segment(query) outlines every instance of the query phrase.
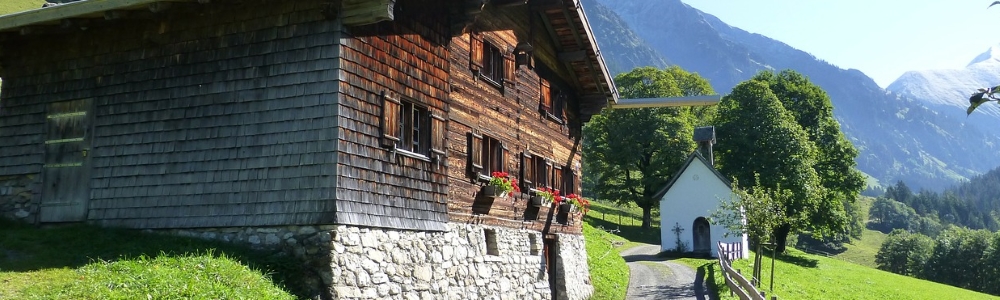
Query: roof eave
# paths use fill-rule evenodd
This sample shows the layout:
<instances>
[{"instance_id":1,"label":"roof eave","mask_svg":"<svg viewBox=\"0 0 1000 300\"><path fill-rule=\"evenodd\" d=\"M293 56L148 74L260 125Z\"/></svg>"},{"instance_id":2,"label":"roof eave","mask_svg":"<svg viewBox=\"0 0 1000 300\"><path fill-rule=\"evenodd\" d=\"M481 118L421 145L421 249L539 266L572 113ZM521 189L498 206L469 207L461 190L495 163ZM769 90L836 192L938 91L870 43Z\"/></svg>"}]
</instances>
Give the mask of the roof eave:
<instances>
[{"instance_id":1,"label":"roof eave","mask_svg":"<svg viewBox=\"0 0 1000 300\"><path fill-rule=\"evenodd\" d=\"M41 8L0 16L0 32L8 31L15 31L23 27L36 25L53 24L65 19L82 17L90 15L101 14L106 11L124 9L132 9L158 2L191 2L183 0L87 0L85 1L78 1L60 5L53 6L45 8Z\"/></svg>"}]
</instances>

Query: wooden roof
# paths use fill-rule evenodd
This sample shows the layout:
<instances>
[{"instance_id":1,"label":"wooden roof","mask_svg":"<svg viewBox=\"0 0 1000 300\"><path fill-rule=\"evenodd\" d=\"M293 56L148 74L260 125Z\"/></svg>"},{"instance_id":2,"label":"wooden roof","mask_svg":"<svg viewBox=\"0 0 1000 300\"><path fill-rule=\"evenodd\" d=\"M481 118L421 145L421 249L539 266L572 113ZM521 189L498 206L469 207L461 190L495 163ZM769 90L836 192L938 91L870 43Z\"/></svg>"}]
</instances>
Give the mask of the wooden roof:
<instances>
[{"instance_id":1,"label":"wooden roof","mask_svg":"<svg viewBox=\"0 0 1000 300\"><path fill-rule=\"evenodd\" d=\"M582 91L581 98L581 112L585 115L598 114L603 107L618 102L618 94L595 39L583 8L578 0L534 0L530 2L543 13L546 19L546 25L556 39L555 43L561 59L575 75Z\"/></svg>"},{"instance_id":2,"label":"wooden roof","mask_svg":"<svg viewBox=\"0 0 1000 300\"><path fill-rule=\"evenodd\" d=\"M581 93L581 113L585 116L597 114L603 108L618 101L618 94L595 39L583 8L578 0L532 0L528 2L543 15L546 25L552 36L556 37L555 45L561 60L573 73ZM0 33L21 35L42 32L80 30L92 25L97 21L133 17L138 14L146 15L157 12L180 7L194 8L201 4L211 3L213 0L86 0L0 16Z\"/></svg>"}]
</instances>

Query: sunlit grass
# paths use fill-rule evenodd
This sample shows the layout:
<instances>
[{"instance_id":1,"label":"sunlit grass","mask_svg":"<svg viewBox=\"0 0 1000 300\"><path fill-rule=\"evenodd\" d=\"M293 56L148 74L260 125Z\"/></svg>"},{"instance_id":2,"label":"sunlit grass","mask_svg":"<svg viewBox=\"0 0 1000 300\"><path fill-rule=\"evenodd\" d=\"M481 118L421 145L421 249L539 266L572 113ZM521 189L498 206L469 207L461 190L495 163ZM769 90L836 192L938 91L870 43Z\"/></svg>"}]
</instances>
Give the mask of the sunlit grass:
<instances>
[{"instance_id":1,"label":"sunlit grass","mask_svg":"<svg viewBox=\"0 0 1000 300\"><path fill-rule=\"evenodd\" d=\"M118 229L101 228L84 225L76 225L41 229L0 220L0 299L295 299L291 291L302 292L302 263L285 256L251 250L233 245L201 240Z\"/></svg>"},{"instance_id":2,"label":"sunlit grass","mask_svg":"<svg viewBox=\"0 0 1000 300\"><path fill-rule=\"evenodd\" d=\"M2 0L0 3L0 15L10 14L27 10L39 8L46 2L43 0Z\"/></svg>"}]
</instances>

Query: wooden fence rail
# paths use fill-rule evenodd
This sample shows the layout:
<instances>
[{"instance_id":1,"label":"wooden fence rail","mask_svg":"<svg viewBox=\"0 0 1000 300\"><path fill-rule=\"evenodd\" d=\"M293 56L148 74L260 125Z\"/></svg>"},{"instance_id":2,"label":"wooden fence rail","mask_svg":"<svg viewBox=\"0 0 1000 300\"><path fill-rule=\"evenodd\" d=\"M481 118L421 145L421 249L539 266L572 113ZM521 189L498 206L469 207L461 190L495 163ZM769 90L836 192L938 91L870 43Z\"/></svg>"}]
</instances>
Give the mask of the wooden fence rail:
<instances>
[{"instance_id":1,"label":"wooden fence rail","mask_svg":"<svg viewBox=\"0 0 1000 300\"><path fill-rule=\"evenodd\" d=\"M758 291L754 285L742 275L739 271L732 268L731 263L734 259L743 259L742 243L726 243L718 242L718 251L719 263L722 269L725 282L731 291L731 295L735 294L742 300L765 300L766 298L762 292ZM777 299L773 295L771 299Z\"/></svg>"}]
</instances>

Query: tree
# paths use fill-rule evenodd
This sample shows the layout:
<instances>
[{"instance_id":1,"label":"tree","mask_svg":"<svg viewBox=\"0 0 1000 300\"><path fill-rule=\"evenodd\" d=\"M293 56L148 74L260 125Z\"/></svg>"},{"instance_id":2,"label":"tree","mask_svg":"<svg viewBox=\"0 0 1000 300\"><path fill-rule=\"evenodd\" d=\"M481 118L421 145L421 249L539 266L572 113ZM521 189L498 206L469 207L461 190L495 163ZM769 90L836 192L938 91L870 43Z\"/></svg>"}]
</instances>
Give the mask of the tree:
<instances>
[{"instance_id":1,"label":"tree","mask_svg":"<svg viewBox=\"0 0 1000 300\"><path fill-rule=\"evenodd\" d=\"M788 189L793 196L785 199L782 203L786 221L777 227L775 234L779 252L783 252L786 239L792 228L801 229L807 228L814 215L827 213L818 211L826 209L844 212L840 201L834 204L822 203L823 187L814 167L817 161L817 151L804 130L796 123L794 118L771 91L767 83L759 80L749 80L737 85L730 95L723 98L719 106L716 120L718 145L716 151L721 172L734 178L739 182L750 182L759 174L761 187L773 189Z\"/></svg>"},{"instance_id":2,"label":"tree","mask_svg":"<svg viewBox=\"0 0 1000 300\"><path fill-rule=\"evenodd\" d=\"M782 203L787 202L792 195L790 190L778 188L773 189L760 186L760 176L755 176L755 185L749 189L740 188L738 182L733 182L734 198L727 201L723 201L719 210L712 214L712 222L727 227L726 235L739 234L746 234L751 244L755 247L754 268L753 273L756 278L760 278L761 246L766 240L773 240L774 229L787 222Z\"/></svg>"},{"instance_id":3,"label":"tree","mask_svg":"<svg viewBox=\"0 0 1000 300\"><path fill-rule=\"evenodd\" d=\"M659 203L659 199L653 199L653 194L663 187L695 147L692 137L694 124L704 124L713 113L712 108L642 108L607 110L596 116L584 126L584 142L583 147L585 188L591 189L585 193L622 204L634 203L643 210L642 228L650 228L652 223L652 209ZM622 98L637 98L705 95L714 93L706 79L675 66L660 70L650 67L639 68L616 76L615 81Z\"/></svg>"},{"instance_id":4,"label":"tree","mask_svg":"<svg viewBox=\"0 0 1000 300\"><path fill-rule=\"evenodd\" d=\"M933 240L925 235L912 233L899 229L892 231L880 247L875 259L878 269L912 277L921 277L926 264L934 251L935 245Z\"/></svg>"},{"instance_id":5,"label":"tree","mask_svg":"<svg viewBox=\"0 0 1000 300\"><path fill-rule=\"evenodd\" d=\"M825 236L836 235L848 231L850 218L847 214L846 208L854 203L865 185L864 177L856 168L857 150L841 131L840 126L833 114L833 106L829 97L823 89L812 83L804 76L792 70L785 70L778 73L764 71L757 74L753 79L766 82L771 90L782 104L794 118L796 122L807 134L808 140L814 144L817 151L816 162L813 166L823 187L820 203L824 206L809 216L810 230Z\"/></svg>"}]
</instances>

